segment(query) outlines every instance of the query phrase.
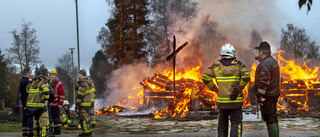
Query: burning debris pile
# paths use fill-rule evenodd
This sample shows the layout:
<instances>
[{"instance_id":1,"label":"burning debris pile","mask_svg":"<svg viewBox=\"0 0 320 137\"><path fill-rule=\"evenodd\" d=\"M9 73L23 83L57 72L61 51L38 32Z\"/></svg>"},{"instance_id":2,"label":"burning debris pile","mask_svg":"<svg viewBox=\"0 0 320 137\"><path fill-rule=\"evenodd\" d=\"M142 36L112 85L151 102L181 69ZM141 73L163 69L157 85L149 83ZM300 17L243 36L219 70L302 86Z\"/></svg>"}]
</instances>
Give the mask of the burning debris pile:
<instances>
[{"instance_id":1,"label":"burning debris pile","mask_svg":"<svg viewBox=\"0 0 320 137\"><path fill-rule=\"evenodd\" d=\"M166 71L162 72L158 70L159 73L155 73L153 77L145 77L140 83L139 93L135 95L128 95L128 98L123 100L113 107L109 106L101 109L96 113L99 115L103 114L108 115L115 114L119 116L132 116L136 115L143 116L149 116L157 119L161 118L164 119L169 117L174 118L187 118L190 114L206 112L216 116L217 114L216 104L217 94L206 87L201 79L200 69L202 66L201 61L199 65L195 67L185 67L183 71L175 75L175 83L173 79L173 71ZM280 56L281 50L278 54L278 61L280 66L281 80L281 94L277 104L278 104L278 114L282 117L297 117L301 116L314 117L320 117L320 83L318 75L319 67L312 69L308 67L304 63L304 66L297 65L294 61L287 61ZM243 112L250 112L254 114L257 109L255 109L256 101L257 100L250 98L255 95L249 91L250 84L254 83L254 78L256 66L254 63L251 67L251 83L243 90L244 96ZM126 104L136 104L130 106Z\"/></svg>"},{"instance_id":2,"label":"burning debris pile","mask_svg":"<svg viewBox=\"0 0 320 137\"><path fill-rule=\"evenodd\" d=\"M319 117L320 107L320 84L318 76L319 66L312 69L307 66L305 62L302 66L297 65L294 61L290 61L286 60L282 57L280 53L284 51L279 51L278 56L278 61L280 65L280 70L282 79L281 82L281 93L280 97L278 101L278 114L285 117L309 116L310 117Z\"/></svg>"},{"instance_id":3,"label":"burning debris pile","mask_svg":"<svg viewBox=\"0 0 320 137\"><path fill-rule=\"evenodd\" d=\"M144 87L143 102L143 106L148 107L146 108L154 107L156 111L155 118L161 118L162 115L170 115L173 117L185 117L187 113L190 109L200 110L211 109L215 107L216 93L211 91L205 86L203 82L199 81L189 78L182 78L174 82L164 75L160 74L155 74L154 77L145 79L140 84Z\"/></svg>"},{"instance_id":4,"label":"burning debris pile","mask_svg":"<svg viewBox=\"0 0 320 137\"><path fill-rule=\"evenodd\" d=\"M196 67L190 68L187 67L184 73L179 73L175 75L176 81L173 80L172 71L164 72L155 73L153 77L149 78L150 77L144 78L140 84L142 86L142 90L138 94L133 96L131 95L126 99L116 105L112 106L108 106L99 110L97 113L99 115L103 114L108 115L116 114L119 116L130 116L139 115L152 116L156 119L158 119L165 115L166 117L171 116L169 117L176 118L185 117L190 110L195 111L212 111L215 107L215 102L217 97L216 93L207 88L201 80L201 74L199 69L202 65L200 62L200 65ZM122 104L126 104L131 101L137 102L135 103L140 105L137 107L131 107ZM118 112L124 112L121 114Z\"/></svg>"}]
</instances>

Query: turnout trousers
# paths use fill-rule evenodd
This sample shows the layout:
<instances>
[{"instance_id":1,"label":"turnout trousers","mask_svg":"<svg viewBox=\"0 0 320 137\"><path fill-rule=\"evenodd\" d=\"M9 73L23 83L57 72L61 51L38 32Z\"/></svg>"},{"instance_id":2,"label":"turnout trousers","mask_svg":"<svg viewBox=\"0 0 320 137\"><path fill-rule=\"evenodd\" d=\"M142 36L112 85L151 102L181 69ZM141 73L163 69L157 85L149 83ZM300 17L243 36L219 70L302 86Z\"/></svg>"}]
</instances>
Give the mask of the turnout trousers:
<instances>
[{"instance_id":1,"label":"turnout trousers","mask_svg":"<svg viewBox=\"0 0 320 137\"><path fill-rule=\"evenodd\" d=\"M37 136L46 137L48 132L49 120L48 112L46 110L42 109L36 109L38 110L34 111L33 123L34 129L33 127L34 135L35 136Z\"/></svg>"},{"instance_id":2,"label":"turnout trousers","mask_svg":"<svg viewBox=\"0 0 320 137\"><path fill-rule=\"evenodd\" d=\"M242 135L242 107L235 109L219 109L219 113L218 130L218 137L228 137L228 130L229 118L230 116L231 126L230 137L241 137Z\"/></svg>"},{"instance_id":3,"label":"turnout trousers","mask_svg":"<svg viewBox=\"0 0 320 137\"><path fill-rule=\"evenodd\" d=\"M79 122L83 131L83 133L88 134L88 133L92 133L92 130L90 124L90 117L89 112L90 108L80 107L79 110Z\"/></svg>"},{"instance_id":4,"label":"turnout trousers","mask_svg":"<svg viewBox=\"0 0 320 137\"><path fill-rule=\"evenodd\" d=\"M25 104L23 107L22 127L22 132L23 136L33 136L33 112L28 110L29 109L23 109L26 108Z\"/></svg>"}]
</instances>

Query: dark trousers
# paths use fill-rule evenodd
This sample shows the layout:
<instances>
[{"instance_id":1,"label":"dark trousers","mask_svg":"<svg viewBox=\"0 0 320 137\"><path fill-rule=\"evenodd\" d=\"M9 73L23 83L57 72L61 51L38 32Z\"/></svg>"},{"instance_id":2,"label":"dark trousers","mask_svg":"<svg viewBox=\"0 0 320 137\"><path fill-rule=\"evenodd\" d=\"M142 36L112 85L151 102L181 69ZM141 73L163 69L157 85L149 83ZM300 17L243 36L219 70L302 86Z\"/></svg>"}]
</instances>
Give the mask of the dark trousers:
<instances>
[{"instance_id":1,"label":"dark trousers","mask_svg":"<svg viewBox=\"0 0 320 137\"><path fill-rule=\"evenodd\" d=\"M23 107L22 127L22 132L24 136L31 135L32 137L33 133L33 112L28 110L29 109L23 109L26 108L25 104Z\"/></svg>"},{"instance_id":2,"label":"dark trousers","mask_svg":"<svg viewBox=\"0 0 320 137\"><path fill-rule=\"evenodd\" d=\"M58 134L60 134L61 130L61 126L60 115L60 111L59 107L51 107L50 112L52 119L53 124L54 122L54 132Z\"/></svg>"},{"instance_id":3,"label":"dark trousers","mask_svg":"<svg viewBox=\"0 0 320 137\"><path fill-rule=\"evenodd\" d=\"M242 134L242 107L235 109L219 109L219 113L218 130L218 136L221 137L227 137L228 135L228 131L229 117L230 115L231 126L230 137L234 137L241 136Z\"/></svg>"},{"instance_id":4,"label":"dark trousers","mask_svg":"<svg viewBox=\"0 0 320 137\"><path fill-rule=\"evenodd\" d=\"M277 108L277 103L278 97L265 97L265 101L262 103L263 105L264 106L260 105L261 107L261 112L263 120L267 123L265 124L271 124L278 123L277 114L276 116Z\"/></svg>"}]
</instances>

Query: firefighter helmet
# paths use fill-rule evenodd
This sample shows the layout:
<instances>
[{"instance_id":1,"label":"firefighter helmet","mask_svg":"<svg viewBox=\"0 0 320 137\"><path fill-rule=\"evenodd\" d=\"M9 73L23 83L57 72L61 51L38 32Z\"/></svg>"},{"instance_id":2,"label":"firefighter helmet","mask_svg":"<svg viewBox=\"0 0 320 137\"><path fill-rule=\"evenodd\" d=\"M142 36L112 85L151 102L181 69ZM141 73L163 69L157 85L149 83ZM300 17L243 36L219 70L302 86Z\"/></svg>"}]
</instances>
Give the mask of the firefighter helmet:
<instances>
[{"instance_id":1,"label":"firefighter helmet","mask_svg":"<svg viewBox=\"0 0 320 137\"><path fill-rule=\"evenodd\" d=\"M65 105L69 105L69 103L66 99L65 101L64 99L63 106Z\"/></svg>"},{"instance_id":2,"label":"firefighter helmet","mask_svg":"<svg viewBox=\"0 0 320 137\"><path fill-rule=\"evenodd\" d=\"M229 56L235 57L235 49L233 45L229 44L226 44L221 47L220 56L224 55Z\"/></svg>"},{"instance_id":3,"label":"firefighter helmet","mask_svg":"<svg viewBox=\"0 0 320 137\"><path fill-rule=\"evenodd\" d=\"M57 76L57 74L56 70L52 70L51 69L50 74L56 74Z\"/></svg>"}]
</instances>

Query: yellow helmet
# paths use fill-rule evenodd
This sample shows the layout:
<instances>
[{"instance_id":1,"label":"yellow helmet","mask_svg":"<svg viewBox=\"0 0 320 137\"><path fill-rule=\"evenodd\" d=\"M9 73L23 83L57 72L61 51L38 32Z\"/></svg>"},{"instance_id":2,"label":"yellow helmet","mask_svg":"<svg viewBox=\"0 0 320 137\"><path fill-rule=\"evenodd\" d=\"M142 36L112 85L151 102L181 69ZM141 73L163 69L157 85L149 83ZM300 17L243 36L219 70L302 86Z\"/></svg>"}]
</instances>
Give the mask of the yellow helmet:
<instances>
[{"instance_id":1,"label":"yellow helmet","mask_svg":"<svg viewBox=\"0 0 320 137\"><path fill-rule=\"evenodd\" d=\"M56 70L52 70L51 69L50 74L56 74L57 76L57 74Z\"/></svg>"}]
</instances>

